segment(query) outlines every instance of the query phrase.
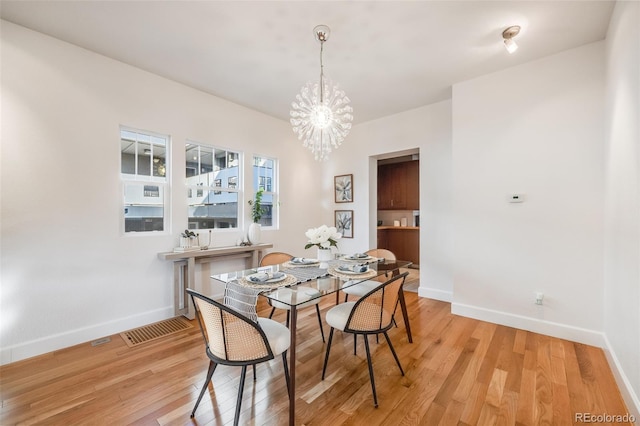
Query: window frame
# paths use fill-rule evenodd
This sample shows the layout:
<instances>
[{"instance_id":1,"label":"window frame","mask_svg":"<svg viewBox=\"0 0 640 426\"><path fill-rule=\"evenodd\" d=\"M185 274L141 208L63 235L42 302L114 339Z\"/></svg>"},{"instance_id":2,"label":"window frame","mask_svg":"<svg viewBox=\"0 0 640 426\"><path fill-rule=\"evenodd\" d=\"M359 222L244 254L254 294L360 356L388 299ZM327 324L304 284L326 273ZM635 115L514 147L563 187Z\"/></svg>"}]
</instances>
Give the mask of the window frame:
<instances>
[{"instance_id":1,"label":"window frame","mask_svg":"<svg viewBox=\"0 0 640 426\"><path fill-rule=\"evenodd\" d=\"M237 156L238 179L239 183L243 181L242 176L243 170L242 163L244 155L241 151L236 150L221 146L201 142L191 139L187 139L184 147L185 157L185 179L187 211L187 229L195 231L210 230L214 232L236 232L243 229L242 210L241 206L243 202L242 192L239 188L225 187L222 184L224 179L220 177L213 177L207 186L202 181L191 185L188 180L192 177L201 175L202 171L191 176L186 176L186 170L194 167L189 167L188 156L190 155L188 150L192 150L195 147L198 151L198 170L202 170L202 164L201 147L209 150L212 154L211 166L212 170L206 174L216 171L215 158L216 151L224 151L228 157L229 152ZM205 194L222 195L230 193L235 193L237 202L236 211L236 227L192 227L191 224L199 218L190 216L190 210L192 206L190 199L196 194L196 197L201 196L205 196ZM209 216L205 216L204 219L209 220L214 219ZM220 186L216 186L216 182L220 182Z\"/></svg>"},{"instance_id":2,"label":"window frame","mask_svg":"<svg viewBox=\"0 0 640 426\"><path fill-rule=\"evenodd\" d=\"M251 163L252 171L252 194L256 193L260 187L261 178L267 179L270 177L257 174L257 168L260 167L257 163L259 159L272 161L273 165L273 170L270 185L271 189L268 192L266 183L264 186L263 196L268 195L272 197L271 212L271 225L262 225L263 229L279 229L279 213L277 207L279 198L278 188L279 190L279 161L277 158L265 155L257 154L253 154Z\"/></svg>"},{"instance_id":3,"label":"window frame","mask_svg":"<svg viewBox=\"0 0 640 426\"><path fill-rule=\"evenodd\" d=\"M157 236L170 234L170 209L171 205L170 198L170 159L171 135L119 125L120 177L121 194L120 215L120 234L124 236ZM127 202L127 190L132 187L139 187L143 198L161 199L161 203L150 203L154 205L162 205L162 230L137 230L127 231L127 213L132 204ZM132 139L125 138L125 132L136 134L134 144L134 173L123 172L123 141ZM139 174L139 149L137 145L142 142L150 145L149 160L149 175ZM157 165L157 171L163 170L165 176L158 176L154 171L154 146L164 146L164 156L155 157L160 159L164 158L164 164ZM165 145L154 143L153 138L162 139ZM157 192L147 194L147 189L153 187L157 188ZM150 142L138 140L140 135L148 137Z\"/></svg>"}]
</instances>

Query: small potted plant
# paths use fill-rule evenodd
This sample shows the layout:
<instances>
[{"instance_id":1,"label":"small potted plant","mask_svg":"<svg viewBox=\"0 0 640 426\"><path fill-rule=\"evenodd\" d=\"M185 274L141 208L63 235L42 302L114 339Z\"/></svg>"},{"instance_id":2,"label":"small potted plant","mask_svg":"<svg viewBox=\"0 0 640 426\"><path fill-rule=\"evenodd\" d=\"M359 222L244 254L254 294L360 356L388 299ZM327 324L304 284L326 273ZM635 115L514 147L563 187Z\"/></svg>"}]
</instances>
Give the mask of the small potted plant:
<instances>
[{"instance_id":1,"label":"small potted plant","mask_svg":"<svg viewBox=\"0 0 640 426\"><path fill-rule=\"evenodd\" d=\"M261 219L263 214L266 212L266 208L261 204L264 190L265 189L261 188L256 192L254 200L249 200L248 203L251 207L251 212L252 222L248 229L247 238L251 244L259 244L261 240L261 224L259 223Z\"/></svg>"},{"instance_id":2,"label":"small potted plant","mask_svg":"<svg viewBox=\"0 0 640 426\"><path fill-rule=\"evenodd\" d=\"M180 248L187 249L191 248L195 245L193 245L193 241L196 237L197 239L197 234L192 231L185 229L185 231L181 233L180 244Z\"/></svg>"}]
</instances>

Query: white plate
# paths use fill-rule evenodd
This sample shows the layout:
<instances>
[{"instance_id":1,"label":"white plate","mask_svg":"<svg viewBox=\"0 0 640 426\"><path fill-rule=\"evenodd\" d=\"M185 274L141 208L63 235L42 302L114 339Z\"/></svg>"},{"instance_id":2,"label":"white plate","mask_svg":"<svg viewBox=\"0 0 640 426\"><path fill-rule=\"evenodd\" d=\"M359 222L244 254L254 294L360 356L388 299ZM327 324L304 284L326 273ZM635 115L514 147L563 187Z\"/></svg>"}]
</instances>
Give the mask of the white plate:
<instances>
[{"instance_id":1,"label":"white plate","mask_svg":"<svg viewBox=\"0 0 640 426\"><path fill-rule=\"evenodd\" d=\"M248 281L255 284L276 283L282 281L286 278L286 274L284 274L280 277L272 278L267 280L261 281L254 281L250 278L252 277L262 275L262 273L255 273L257 274L252 274L245 277L247 281Z\"/></svg>"},{"instance_id":2,"label":"white plate","mask_svg":"<svg viewBox=\"0 0 640 426\"><path fill-rule=\"evenodd\" d=\"M298 265L310 265L315 264L320 262L316 259L306 258L305 257L303 262L297 262L293 260L290 261L291 264Z\"/></svg>"},{"instance_id":3,"label":"white plate","mask_svg":"<svg viewBox=\"0 0 640 426\"><path fill-rule=\"evenodd\" d=\"M372 257L371 256L363 257L353 257L351 254L350 256L346 256L344 259L352 261L367 261L372 259Z\"/></svg>"},{"instance_id":4,"label":"white plate","mask_svg":"<svg viewBox=\"0 0 640 426\"><path fill-rule=\"evenodd\" d=\"M371 270L368 268L362 272L357 272L353 271L343 270L339 268L335 268L336 272L349 275L356 275L365 274L369 272Z\"/></svg>"}]
</instances>

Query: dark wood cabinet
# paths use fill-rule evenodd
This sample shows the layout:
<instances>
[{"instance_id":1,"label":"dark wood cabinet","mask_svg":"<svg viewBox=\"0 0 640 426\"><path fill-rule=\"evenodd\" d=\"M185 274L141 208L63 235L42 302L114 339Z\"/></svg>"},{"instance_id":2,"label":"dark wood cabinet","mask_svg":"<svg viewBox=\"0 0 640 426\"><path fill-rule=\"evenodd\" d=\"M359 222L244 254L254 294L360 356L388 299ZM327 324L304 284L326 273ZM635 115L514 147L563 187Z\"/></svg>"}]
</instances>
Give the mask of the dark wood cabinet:
<instances>
[{"instance_id":1,"label":"dark wood cabinet","mask_svg":"<svg viewBox=\"0 0 640 426\"><path fill-rule=\"evenodd\" d=\"M391 209L392 199L393 199L391 178L392 174L393 164L383 165L378 166L377 185L377 204L378 210Z\"/></svg>"},{"instance_id":2,"label":"dark wood cabinet","mask_svg":"<svg viewBox=\"0 0 640 426\"><path fill-rule=\"evenodd\" d=\"M419 192L419 161L411 161L406 163L406 178L407 210L419 210L420 208L419 204L420 199Z\"/></svg>"},{"instance_id":3,"label":"dark wood cabinet","mask_svg":"<svg viewBox=\"0 0 640 426\"><path fill-rule=\"evenodd\" d=\"M386 164L378 166L378 210L419 210L419 160L403 162Z\"/></svg>"},{"instance_id":4,"label":"dark wood cabinet","mask_svg":"<svg viewBox=\"0 0 640 426\"><path fill-rule=\"evenodd\" d=\"M380 230L380 228L377 232L377 248L381 248L388 249L392 251L388 246L388 242L387 233L385 230Z\"/></svg>"},{"instance_id":5,"label":"dark wood cabinet","mask_svg":"<svg viewBox=\"0 0 640 426\"><path fill-rule=\"evenodd\" d=\"M393 252L399 260L407 260L412 262L415 266L419 265L419 228L391 227L385 227L378 230L378 248L384 248Z\"/></svg>"}]
</instances>

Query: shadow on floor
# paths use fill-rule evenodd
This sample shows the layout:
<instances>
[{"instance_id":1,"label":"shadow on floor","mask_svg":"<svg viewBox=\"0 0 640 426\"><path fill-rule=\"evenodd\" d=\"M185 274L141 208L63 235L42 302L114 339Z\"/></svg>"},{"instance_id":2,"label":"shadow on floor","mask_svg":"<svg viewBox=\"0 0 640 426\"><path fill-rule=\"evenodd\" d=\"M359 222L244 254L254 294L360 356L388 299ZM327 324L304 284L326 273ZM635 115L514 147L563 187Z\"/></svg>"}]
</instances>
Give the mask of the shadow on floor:
<instances>
[{"instance_id":1,"label":"shadow on floor","mask_svg":"<svg viewBox=\"0 0 640 426\"><path fill-rule=\"evenodd\" d=\"M404 269L404 268L400 270L402 273L409 272L403 287L404 291L418 292L419 284L419 270L411 268Z\"/></svg>"}]
</instances>

